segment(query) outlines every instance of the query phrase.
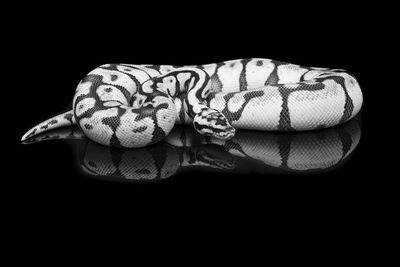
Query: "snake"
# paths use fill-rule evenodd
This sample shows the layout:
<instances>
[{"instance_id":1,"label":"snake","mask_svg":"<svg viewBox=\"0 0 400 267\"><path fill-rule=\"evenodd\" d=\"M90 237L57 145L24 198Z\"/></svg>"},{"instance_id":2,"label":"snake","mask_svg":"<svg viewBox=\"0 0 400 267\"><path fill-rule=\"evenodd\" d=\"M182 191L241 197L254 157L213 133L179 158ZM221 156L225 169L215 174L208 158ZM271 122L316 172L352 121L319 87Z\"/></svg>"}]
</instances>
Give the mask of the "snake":
<instances>
[{"instance_id":1,"label":"snake","mask_svg":"<svg viewBox=\"0 0 400 267\"><path fill-rule=\"evenodd\" d=\"M22 141L49 130L66 126L77 125L87 138L102 145L120 148L140 148L154 144L166 138L176 124L192 125L199 134L223 140L228 140L234 137L237 129L260 131L306 131L332 127L348 121L357 115L362 105L363 97L359 83L353 74L343 69L336 69L309 67L263 58L246 58L202 65L157 65L107 64L99 66L87 74L78 84L72 103L72 108L37 125L23 135Z\"/></svg>"},{"instance_id":2,"label":"snake","mask_svg":"<svg viewBox=\"0 0 400 267\"><path fill-rule=\"evenodd\" d=\"M234 137L228 140L223 140L198 134L193 127L181 125L175 126L168 136L158 143L147 147L135 149L122 149L104 146L91 141L85 135L82 130L75 126L61 128L39 134L25 142L30 144L53 140L64 140L68 142L74 152L74 156L78 172L90 178L118 182L155 182L174 177L181 173L194 172L215 173L227 173L237 175L259 174L298 175L327 173L334 170L345 164L356 149L361 139L361 128L357 118L339 126L315 131L289 132L269 132L242 130L237 132Z\"/></svg>"}]
</instances>

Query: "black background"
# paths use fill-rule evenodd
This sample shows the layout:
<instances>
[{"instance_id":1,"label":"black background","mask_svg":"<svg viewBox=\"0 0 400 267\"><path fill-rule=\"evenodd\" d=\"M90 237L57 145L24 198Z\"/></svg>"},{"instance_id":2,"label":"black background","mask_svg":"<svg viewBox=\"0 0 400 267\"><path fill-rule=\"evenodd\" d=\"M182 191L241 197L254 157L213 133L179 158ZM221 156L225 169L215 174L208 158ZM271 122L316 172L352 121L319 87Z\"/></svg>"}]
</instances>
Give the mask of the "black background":
<instances>
[{"instance_id":1,"label":"black background","mask_svg":"<svg viewBox=\"0 0 400 267\"><path fill-rule=\"evenodd\" d=\"M383 41L369 12L345 5L315 6L244 6L232 3L221 8L191 3L179 10L167 5L154 5L145 10L140 6L128 7L109 4L100 10L89 8L57 6L48 11L30 12L28 6L23 25L14 31L17 69L22 75L12 89L19 99L18 122L15 126L16 158L11 176L18 186L13 198L22 202L18 209L27 218L49 216L57 221L72 220L69 215L85 216L94 212L101 213L111 211L114 215L105 216L108 220L116 214L130 217L129 221L147 219L149 215L157 217L158 227L178 214L185 218L182 223L228 216L234 221L238 219L256 221L276 213L290 213L293 221L306 214L322 216L321 221L337 219L336 215L345 215L347 222L374 209L380 189L376 184L376 178L385 174L380 167L385 161L377 152L381 145L376 124L380 117L375 111L381 100L376 93L380 84L372 67L377 65L374 49ZM73 154L68 144L62 141L52 141L26 146L19 144L19 138L33 125L58 113L70 105L77 84L84 75L101 64L110 63L155 64L201 64L248 57L270 58L302 65L346 69L358 77L364 96L361 141L350 159L343 167L324 174L308 176L268 175L238 176L207 173L204 177L194 173L185 173L158 183L134 184L106 182L82 176L76 169Z\"/></svg>"}]
</instances>

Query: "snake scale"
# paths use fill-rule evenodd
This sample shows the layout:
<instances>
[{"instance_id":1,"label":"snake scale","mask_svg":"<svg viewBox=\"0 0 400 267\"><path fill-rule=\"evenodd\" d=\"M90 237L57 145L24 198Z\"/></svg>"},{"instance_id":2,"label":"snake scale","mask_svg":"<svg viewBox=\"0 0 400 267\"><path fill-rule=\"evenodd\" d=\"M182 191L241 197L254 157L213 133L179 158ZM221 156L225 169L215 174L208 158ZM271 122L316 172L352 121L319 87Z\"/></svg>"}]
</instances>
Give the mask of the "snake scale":
<instances>
[{"instance_id":1,"label":"snake scale","mask_svg":"<svg viewBox=\"0 0 400 267\"><path fill-rule=\"evenodd\" d=\"M211 64L190 66L156 65L106 64L95 69L85 76L78 85L73 99L72 110L56 116L41 123L30 130L22 137L22 141L48 130L76 124L89 139L102 145L127 148L145 147L163 140L171 131L175 123L193 125L195 130L200 134L223 140L228 140L235 136L236 129L271 131L300 131L327 128L346 122L355 116L361 109L363 98L359 84L353 75L343 69L334 69L307 67L268 59L253 58L234 60Z\"/></svg>"}]
</instances>

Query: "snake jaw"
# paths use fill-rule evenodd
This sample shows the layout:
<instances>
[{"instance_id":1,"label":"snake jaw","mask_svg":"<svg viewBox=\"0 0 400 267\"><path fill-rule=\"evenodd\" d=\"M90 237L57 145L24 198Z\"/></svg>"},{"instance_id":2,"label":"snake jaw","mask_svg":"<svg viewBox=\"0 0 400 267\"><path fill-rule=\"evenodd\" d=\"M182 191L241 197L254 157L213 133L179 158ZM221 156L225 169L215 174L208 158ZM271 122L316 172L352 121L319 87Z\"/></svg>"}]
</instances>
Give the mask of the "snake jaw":
<instances>
[{"instance_id":1,"label":"snake jaw","mask_svg":"<svg viewBox=\"0 0 400 267\"><path fill-rule=\"evenodd\" d=\"M224 130L226 131L216 132L212 135L212 136L219 139L224 140L228 140L234 137L235 135L236 129L231 126L228 127Z\"/></svg>"},{"instance_id":2,"label":"snake jaw","mask_svg":"<svg viewBox=\"0 0 400 267\"><path fill-rule=\"evenodd\" d=\"M203 135L212 136L219 139L226 140L232 138L235 134L235 128L231 126L229 122L225 116L220 112L214 109L204 109L194 117L193 125L197 132Z\"/></svg>"}]
</instances>

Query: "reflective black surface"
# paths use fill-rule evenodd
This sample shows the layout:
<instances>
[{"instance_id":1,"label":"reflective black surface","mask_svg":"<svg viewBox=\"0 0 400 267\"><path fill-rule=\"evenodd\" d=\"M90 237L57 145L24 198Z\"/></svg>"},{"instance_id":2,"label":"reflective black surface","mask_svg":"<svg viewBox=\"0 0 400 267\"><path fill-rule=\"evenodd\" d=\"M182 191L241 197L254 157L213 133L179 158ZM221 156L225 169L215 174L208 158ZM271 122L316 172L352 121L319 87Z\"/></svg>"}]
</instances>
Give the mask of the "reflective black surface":
<instances>
[{"instance_id":1,"label":"reflective black surface","mask_svg":"<svg viewBox=\"0 0 400 267\"><path fill-rule=\"evenodd\" d=\"M75 152L74 159L78 171L83 174L96 179L115 181L157 181L172 177L179 173L190 175L199 171L214 173L231 173L236 175L257 174L317 174L331 171L343 165L356 149L361 137L361 129L357 118L337 127L316 131L289 133L277 133L254 131L238 131L233 139L226 141L201 136L190 126L176 126L164 141L148 147L137 149L118 149L99 145L87 139L77 127L71 127L50 131L29 139L25 144L34 144L40 146L39 142L58 139L69 140L72 147ZM71 163L66 163L65 168L70 168ZM45 166L36 166L40 168Z\"/></svg>"}]
</instances>

